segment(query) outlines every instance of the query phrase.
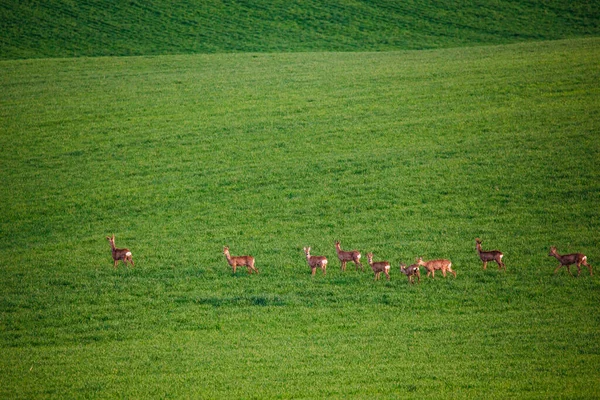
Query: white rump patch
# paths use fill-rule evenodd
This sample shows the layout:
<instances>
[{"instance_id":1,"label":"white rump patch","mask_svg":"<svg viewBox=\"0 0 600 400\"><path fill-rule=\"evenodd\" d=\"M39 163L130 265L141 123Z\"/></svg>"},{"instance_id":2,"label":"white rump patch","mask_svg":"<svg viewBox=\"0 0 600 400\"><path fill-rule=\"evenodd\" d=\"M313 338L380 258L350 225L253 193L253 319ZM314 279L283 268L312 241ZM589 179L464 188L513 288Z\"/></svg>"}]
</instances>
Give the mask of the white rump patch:
<instances>
[{"instance_id":1,"label":"white rump patch","mask_svg":"<svg viewBox=\"0 0 600 400\"><path fill-rule=\"evenodd\" d=\"M324 261L323 259L323 263L325 266L328 262L329 261L325 259Z\"/></svg>"},{"instance_id":2,"label":"white rump patch","mask_svg":"<svg viewBox=\"0 0 600 400\"><path fill-rule=\"evenodd\" d=\"M388 265L386 265L385 268L386 271L389 271L390 270L390 266Z\"/></svg>"},{"instance_id":3,"label":"white rump patch","mask_svg":"<svg viewBox=\"0 0 600 400\"><path fill-rule=\"evenodd\" d=\"M582 261L587 261L587 256L584 256L582 259Z\"/></svg>"},{"instance_id":4,"label":"white rump patch","mask_svg":"<svg viewBox=\"0 0 600 400\"><path fill-rule=\"evenodd\" d=\"M131 252L127 252L126 255L127 256L132 256L132 253Z\"/></svg>"},{"instance_id":5,"label":"white rump patch","mask_svg":"<svg viewBox=\"0 0 600 400\"><path fill-rule=\"evenodd\" d=\"M501 254L500 257L501 260L503 258L503 254Z\"/></svg>"}]
</instances>

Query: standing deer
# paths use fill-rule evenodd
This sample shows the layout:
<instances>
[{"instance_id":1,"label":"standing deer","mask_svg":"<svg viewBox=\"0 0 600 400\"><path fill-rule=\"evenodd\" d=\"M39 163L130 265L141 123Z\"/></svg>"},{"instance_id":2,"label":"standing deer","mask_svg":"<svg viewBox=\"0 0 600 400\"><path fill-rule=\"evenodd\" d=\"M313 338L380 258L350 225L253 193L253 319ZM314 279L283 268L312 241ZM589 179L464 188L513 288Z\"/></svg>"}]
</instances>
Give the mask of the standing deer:
<instances>
[{"instance_id":1,"label":"standing deer","mask_svg":"<svg viewBox=\"0 0 600 400\"><path fill-rule=\"evenodd\" d=\"M483 269L486 270L488 261L495 261L498 265L499 270L503 268L506 272L506 266L502 261L503 253L497 250L483 251L481 245L482 241L478 238L475 238L478 255L483 263Z\"/></svg>"},{"instance_id":2,"label":"standing deer","mask_svg":"<svg viewBox=\"0 0 600 400\"><path fill-rule=\"evenodd\" d=\"M255 268L254 263L255 265L255 258L249 255L239 256L231 256L229 251L229 247L224 246L223 253L226 257L229 264L233 270L234 275L238 266L242 267L246 266L250 275L253 271L258 274L259 271Z\"/></svg>"},{"instance_id":3,"label":"standing deer","mask_svg":"<svg viewBox=\"0 0 600 400\"><path fill-rule=\"evenodd\" d=\"M323 271L323 275L326 275L326 269L328 261L325 256L311 256L310 253L311 247L304 247L304 250L308 264L311 269L311 275L314 276L318 266Z\"/></svg>"},{"instance_id":4,"label":"standing deer","mask_svg":"<svg viewBox=\"0 0 600 400\"><path fill-rule=\"evenodd\" d=\"M375 275L375 279L376 281L380 279L380 276L381 272L384 272L387 278L387 280L390 280L390 274L389 276L390 266L390 262L386 261L373 262L373 253L368 253L367 256L369 264L371 267Z\"/></svg>"},{"instance_id":5,"label":"standing deer","mask_svg":"<svg viewBox=\"0 0 600 400\"><path fill-rule=\"evenodd\" d=\"M420 269L418 264L413 264L406 268L406 264L400 263L400 272L406 275L408 279L408 280L412 285L414 282L413 278L415 274L416 275L418 279L418 283L420 283Z\"/></svg>"},{"instance_id":6,"label":"standing deer","mask_svg":"<svg viewBox=\"0 0 600 400\"><path fill-rule=\"evenodd\" d=\"M581 272L581 265L588 267L591 276L593 275L592 266L587 263L587 258L584 254L578 253L569 254L565 255L560 255L557 251L556 247L552 246L548 255L557 258L560 263L560 265L555 269L554 274L556 274L561 267L566 266L568 271L571 276L573 276L570 270L570 265L576 264L578 271L577 277Z\"/></svg>"},{"instance_id":7,"label":"standing deer","mask_svg":"<svg viewBox=\"0 0 600 400\"><path fill-rule=\"evenodd\" d=\"M345 251L341 250L339 241L335 241L335 245L338 257L341 263L341 270L345 272L346 268L346 262L354 262L357 271L359 266L364 272L364 267L360 262L361 254L356 250L349 251Z\"/></svg>"},{"instance_id":8,"label":"standing deer","mask_svg":"<svg viewBox=\"0 0 600 400\"><path fill-rule=\"evenodd\" d=\"M441 270L445 278L446 276L446 272L449 272L453 274L456 279L456 272L451 269L451 261L446 259L440 259L427 261L427 262L423 261L422 257L417 258L417 264L426 268L428 272L427 273L427 277L431 276L433 279L434 277L435 270Z\"/></svg>"},{"instance_id":9,"label":"standing deer","mask_svg":"<svg viewBox=\"0 0 600 400\"><path fill-rule=\"evenodd\" d=\"M112 257L114 262L114 268L116 269L119 261L123 261L124 264L130 263L133 268L134 264L132 258L132 254L130 250L126 248L120 249L115 247L115 236L113 233L112 237L108 236L106 238L109 242L111 246L112 253Z\"/></svg>"}]
</instances>

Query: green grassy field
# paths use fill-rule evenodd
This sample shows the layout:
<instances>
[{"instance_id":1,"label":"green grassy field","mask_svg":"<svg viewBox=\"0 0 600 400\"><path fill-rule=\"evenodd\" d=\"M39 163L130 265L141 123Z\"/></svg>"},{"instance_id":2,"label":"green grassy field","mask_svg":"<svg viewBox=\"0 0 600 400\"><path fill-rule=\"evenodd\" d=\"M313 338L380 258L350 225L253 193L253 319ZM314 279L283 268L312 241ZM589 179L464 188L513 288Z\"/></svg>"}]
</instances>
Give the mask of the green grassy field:
<instances>
[{"instance_id":1,"label":"green grassy field","mask_svg":"<svg viewBox=\"0 0 600 400\"><path fill-rule=\"evenodd\" d=\"M0 61L0 232L3 244L0 250L0 398L149 398L345 398L597 398L600 394L600 283L598 274L571 278L564 269L552 276L557 261L547 256L551 244L562 253L580 251L598 268L600 235L599 38L425 51L341 53L245 54ZM374 282L372 272L339 271L333 241L392 262L392 281ZM412 263L416 256L451 258L458 278L422 279L419 285L409 286L397 263ZM484 248L504 251L508 272L483 271L475 251L474 237L482 237ZM221 251L228 244L233 255L254 254L261 274L249 276L242 268L234 277ZM131 248L136 267L113 269L106 235L114 233L117 246ZM302 250L305 245L330 259L328 274L311 277Z\"/></svg>"},{"instance_id":2,"label":"green grassy field","mask_svg":"<svg viewBox=\"0 0 600 400\"><path fill-rule=\"evenodd\" d=\"M51 57L114 56L239 52L382 51L515 43L525 41L553 40L600 35L600 2L596 0L546 0L542 1L520 0L475 0L466 2L415 0L396 1L382 0L361 1L349 0L317 1L313 0L243 1L146 0L142 1L110 2L95 0L50 0L42 1L5 0L0 3L0 59L22 59Z\"/></svg>"}]
</instances>

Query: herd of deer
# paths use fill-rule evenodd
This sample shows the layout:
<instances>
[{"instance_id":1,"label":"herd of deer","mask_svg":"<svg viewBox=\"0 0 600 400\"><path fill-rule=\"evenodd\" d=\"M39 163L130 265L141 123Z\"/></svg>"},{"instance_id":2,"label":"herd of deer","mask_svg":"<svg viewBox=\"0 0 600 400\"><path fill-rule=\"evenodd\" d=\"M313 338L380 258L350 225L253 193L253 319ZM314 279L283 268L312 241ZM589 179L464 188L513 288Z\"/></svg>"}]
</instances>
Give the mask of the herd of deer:
<instances>
[{"instance_id":1,"label":"herd of deer","mask_svg":"<svg viewBox=\"0 0 600 400\"><path fill-rule=\"evenodd\" d=\"M425 261L419 256L415 263L407 267L404 263L400 263L400 272L407 276L409 282L413 284L415 275L420 283L420 266L425 267L428 276L434 277L435 271L441 270L444 278L449 271L456 279L456 272L452 270L452 264L450 260L440 259ZM569 274L573 276L570 270L570 265L576 265L578 269L577 277L581 272L581 265L587 266L592 277L592 266L587 263L587 256L580 253L561 255L557 252L556 247L552 246L548 255L556 258L560 264L554 271L555 275L561 267L566 266ZM255 265L255 258L249 255L239 256L230 256L229 247L225 246L223 252L235 275L237 267L247 267L249 273L259 273ZM506 266L502 261L503 253L497 250L486 251L482 250L480 238L475 238L476 248L480 259L483 263L483 270L487 269L487 262L496 262L499 270L506 270ZM347 262L354 262L356 270L364 270L361 260L361 254L358 250L346 251L342 250L338 240L335 245L338 258L341 263L341 270L345 271ZM126 265L134 266L131 250L124 248L115 248L115 235L105 237L111 246L114 269L120 260ZM324 256L310 256L311 247L304 247L307 262L311 270L311 275L314 276L317 268L320 268L325 276L328 259ZM373 262L373 253L367 253L367 259L375 275L375 280L379 280L382 271L389 281L391 265L388 261L381 261Z\"/></svg>"}]
</instances>

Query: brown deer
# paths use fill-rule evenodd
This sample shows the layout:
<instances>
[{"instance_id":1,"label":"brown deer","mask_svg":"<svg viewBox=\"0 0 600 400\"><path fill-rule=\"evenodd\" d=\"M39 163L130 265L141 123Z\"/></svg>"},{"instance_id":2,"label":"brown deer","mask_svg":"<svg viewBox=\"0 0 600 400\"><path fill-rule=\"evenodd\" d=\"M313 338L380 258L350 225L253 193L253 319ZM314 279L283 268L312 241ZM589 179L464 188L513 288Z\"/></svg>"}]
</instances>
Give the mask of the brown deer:
<instances>
[{"instance_id":1,"label":"brown deer","mask_svg":"<svg viewBox=\"0 0 600 400\"><path fill-rule=\"evenodd\" d=\"M341 263L341 270L345 272L346 268L346 262L354 262L356 270L360 267L364 272L364 267L360 262L361 254L356 250L349 251L345 251L341 250L339 241L335 241L335 245L338 257Z\"/></svg>"},{"instance_id":2,"label":"brown deer","mask_svg":"<svg viewBox=\"0 0 600 400\"><path fill-rule=\"evenodd\" d=\"M384 272L387 278L387 280L390 280L390 274L389 276L390 267L390 263L387 261L383 261L373 262L373 253L368 253L367 256L369 264L371 267L375 275L375 279L376 281L380 279L380 276L381 272Z\"/></svg>"},{"instance_id":3,"label":"brown deer","mask_svg":"<svg viewBox=\"0 0 600 400\"><path fill-rule=\"evenodd\" d=\"M482 241L478 238L475 238L478 255L483 263L483 269L485 270L487 267L487 263L491 261L495 261L498 265L499 270L503 268L506 272L506 266L502 261L503 253L497 250L483 251L481 245Z\"/></svg>"},{"instance_id":4,"label":"brown deer","mask_svg":"<svg viewBox=\"0 0 600 400\"><path fill-rule=\"evenodd\" d=\"M578 253L569 254L565 255L560 255L557 251L556 247L552 246L548 255L557 258L560 263L560 265L555 269L554 274L556 274L561 267L566 266L568 271L571 276L573 276L570 270L570 265L576 264L578 271L577 277L581 272L581 265L588 267L591 276L593 275L592 266L587 263L587 258L584 254Z\"/></svg>"},{"instance_id":5,"label":"brown deer","mask_svg":"<svg viewBox=\"0 0 600 400\"><path fill-rule=\"evenodd\" d=\"M420 269L418 264L412 264L407 269L405 263L400 263L400 272L406 275L408 279L408 281L412 284L415 282L413 281L414 275L416 275L418 279L418 283L420 283Z\"/></svg>"},{"instance_id":6,"label":"brown deer","mask_svg":"<svg viewBox=\"0 0 600 400\"><path fill-rule=\"evenodd\" d=\"M239 256L231 256L229 251L229 247L224 246L223 250L223 254L225 255L227 260L229 264L233 270L234 275L238 266L242 267L246 266L250 275L253 271L258 274L260 272L254 267L255 261L254 257L249 255Z\"/></svg>"},{"instance_id":7,"label":"brown deer","mask_svg":"<svg viewBox=\"0 0 600 400\"><path fill-rule=\"evenodd\" d=\"M453 274L456 279L456 272L451 269L451 261L446 259L440 259L427 261L427 262L423 261L422 257L417 258L417 264L426 268L428 272L427 273L427 277L431 276L433 279L434 277L435 270L441 270L444 277L446 277L446 272L449 272Z\"/></svg>"},{"instance_id":8,"label":"brown deer","mask_svg":"<svg viewBox=\"0 0 600 400\"><path fill-rule=\"evenodd\" d=\"M113 233L112 237L108 236L106 238L109 242L111 246L112 253L112 257L114 262L114 268L116 269L119 261L123 261L124 264L130 263L133 268L134 264L132 258L132 254L130 250L126 248L119 249L115 247L115 236Z\"/></svg>"},{"instance_id":9,"label":"brown deer","mask_svg":"<svg viewBox=\"0 0 600 400\"><path fill-rule=\"evenodd\" d=\"M323 275L326 275L326 269L328 261L325 256L311 256L310 253L311 247L304 247L304 250L308 264L311 269L311 275L314 276L318 266L323 271Z\"/></svg>"}]
</instances>

